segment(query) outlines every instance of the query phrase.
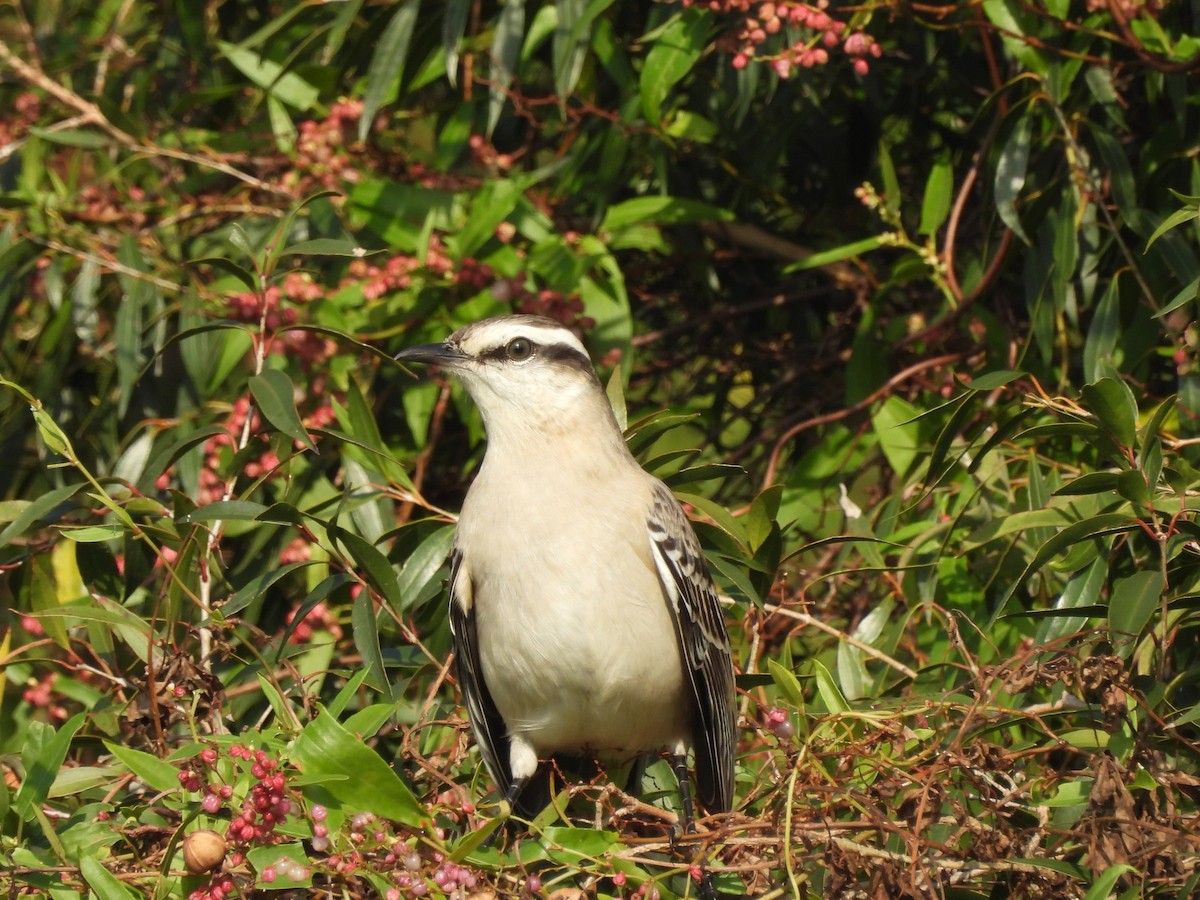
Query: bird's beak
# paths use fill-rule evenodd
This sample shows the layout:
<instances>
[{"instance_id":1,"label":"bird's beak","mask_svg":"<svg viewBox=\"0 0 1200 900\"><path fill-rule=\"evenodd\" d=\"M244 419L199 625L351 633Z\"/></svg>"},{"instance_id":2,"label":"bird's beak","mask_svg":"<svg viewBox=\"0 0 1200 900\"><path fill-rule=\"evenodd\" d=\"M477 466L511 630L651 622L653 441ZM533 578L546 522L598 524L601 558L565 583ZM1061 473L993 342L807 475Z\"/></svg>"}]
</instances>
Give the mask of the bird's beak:
<instances>
[{"instance_id":1,"label":"bird's beak","mask_svg":"<svg viewBox=\"0 0 1200 900\"><path fill-rule=\"evenodd\" d=\"M394 358L398 361L408 363L416 363L454 367L470 357L448 342L438 344L419 345L400 351Z\"/></svg>"}]
</instances>

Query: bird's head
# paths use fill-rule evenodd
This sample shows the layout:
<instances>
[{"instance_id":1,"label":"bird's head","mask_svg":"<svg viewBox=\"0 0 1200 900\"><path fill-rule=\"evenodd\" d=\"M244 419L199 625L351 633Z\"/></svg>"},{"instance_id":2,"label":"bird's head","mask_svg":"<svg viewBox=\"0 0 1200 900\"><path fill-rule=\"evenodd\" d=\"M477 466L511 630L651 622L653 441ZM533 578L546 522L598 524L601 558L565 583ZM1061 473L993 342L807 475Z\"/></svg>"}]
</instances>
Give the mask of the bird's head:
<instances>
[{"instance_id":1,"label":"bird's head","mask_svg":"<svg viewBox=\"0 0 1200 900\"><path fill-rule=\"evenodd\" d=\"M531 429L547 433L597 426L620 435L594 367L581 341L569 330L553 319L529 315L513 315L484 319L461 328L439 344L415 346L400 352L395 358L402 362L441 365L458 377L480 409L491 441Z\"/></svg>"}]
</instances>

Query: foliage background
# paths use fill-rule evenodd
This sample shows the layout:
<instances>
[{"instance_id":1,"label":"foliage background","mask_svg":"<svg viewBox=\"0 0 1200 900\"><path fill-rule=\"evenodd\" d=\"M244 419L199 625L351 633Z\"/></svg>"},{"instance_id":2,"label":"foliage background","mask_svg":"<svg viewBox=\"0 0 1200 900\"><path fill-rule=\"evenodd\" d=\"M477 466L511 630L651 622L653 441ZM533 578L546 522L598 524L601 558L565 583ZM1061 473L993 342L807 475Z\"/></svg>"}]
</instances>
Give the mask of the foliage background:
<instances>
[{"instance_id":1,"label":"foliage background","mask_svg":"<svg viewBox=\"0 0 1200 900\"><path fill-rule=\"evenodd\" d=\"M1192 896L1197 885L1197 349L1197 21L1193 4L1111 0L835 6L737 2L169 3L61 1L0 6L0 594L1 883L10 895L221 896L291 888L367 895L695 896L689 864L708 854L718 893L731 896ZM663 837L669 790L648 806L597 783L571 789L594 801L594 828L549 809L522 839L480 845L496 824L450 683L442 591L454 510L483 449L479 416L447 385L412 381L387 357L487 314L538 311L582 327L628 423L633 450L689 504L728 604L745 712L736 809L672 851ZM221 832L231 855L216 875L186 873L182 837L200 827Z\"/></svg>"}]
</instances>

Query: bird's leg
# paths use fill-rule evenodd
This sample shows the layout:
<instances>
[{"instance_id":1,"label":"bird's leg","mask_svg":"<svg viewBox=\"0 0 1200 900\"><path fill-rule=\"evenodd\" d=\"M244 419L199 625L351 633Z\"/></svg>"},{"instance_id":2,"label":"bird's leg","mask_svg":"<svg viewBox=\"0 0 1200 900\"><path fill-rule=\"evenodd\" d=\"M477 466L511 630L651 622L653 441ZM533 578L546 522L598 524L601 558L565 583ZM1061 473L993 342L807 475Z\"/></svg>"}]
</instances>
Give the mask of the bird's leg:
<instances>
[{"instance_id":1,"label":"bird's leg","mask_svg":"<svg viewBox=\"0 0 1200 900\"><path fill-rule=\"evenodd\" d=\"M502 803L502 814L505 817L511 816L516 807L517 801L530 781L530 777L521 777L519 778L514 778L504 796Z\"/></svg>"},{"instance_id":2,"label":"bird's leg","mask_svg":"<svg viewBox=\"0 0 1200 900\"><path fill-rule=\"evenodd\" d=\"M694 820L694 807L686 756L679 754L671 754L671 764L677 777L682 809L682 821L681 826L676 835L693 833L695 829Z\"/></svg>"},{"instance_id":3,"label":"bird's leg","mask_svg":"<svg viewBox=\"0 0 1200 900\"><path fill-rule=\"evenodd\" d=\"M506 821L489 834L480 846L483 850L491 847L501 831L509 827L512 823L507 821L514 813L517 801L530 780L529 776L512 780L500 803L500 817Z\"/></svg>"},{"instance_id":4,"label":"bird's leg","mask_svg":"<svg viewBox=\"0 0 1200 900\"><path fill-rule=\"evenodd\" d=\"M682 834L695 833L695 813L686 755L671 753L671 763L678 780L682 811ZM717 900L717 895L704 859L702 854L697 863L700 873L698 888L701 897L705 900Z\"/></svg>"}]
</instances>

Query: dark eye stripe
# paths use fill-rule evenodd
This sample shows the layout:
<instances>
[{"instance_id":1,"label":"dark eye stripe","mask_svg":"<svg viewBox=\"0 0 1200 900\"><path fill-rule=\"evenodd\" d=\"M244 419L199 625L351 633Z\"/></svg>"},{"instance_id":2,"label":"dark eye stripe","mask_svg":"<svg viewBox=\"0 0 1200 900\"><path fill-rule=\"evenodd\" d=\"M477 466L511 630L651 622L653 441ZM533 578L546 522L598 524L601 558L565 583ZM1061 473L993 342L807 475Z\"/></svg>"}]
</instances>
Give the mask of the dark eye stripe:
<instances>
[{"instance_id":1,"label":"dark eye stripe","mask_svg":"<svg viewBox=\"0 0 1200 900\"><path fill-rule=\"evenodd\" d=\"M590 359L573 347L559 343L541 344L526 338L532 349L531 356L536 353L545 362L573 368L594 375L595 369ZM503 363L512 361L508 349L512 341L505 344L491 348L480 354L478 358L482 361Z\"/></svg>"}]
</instances>

